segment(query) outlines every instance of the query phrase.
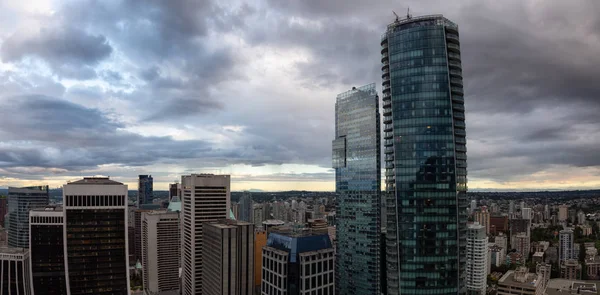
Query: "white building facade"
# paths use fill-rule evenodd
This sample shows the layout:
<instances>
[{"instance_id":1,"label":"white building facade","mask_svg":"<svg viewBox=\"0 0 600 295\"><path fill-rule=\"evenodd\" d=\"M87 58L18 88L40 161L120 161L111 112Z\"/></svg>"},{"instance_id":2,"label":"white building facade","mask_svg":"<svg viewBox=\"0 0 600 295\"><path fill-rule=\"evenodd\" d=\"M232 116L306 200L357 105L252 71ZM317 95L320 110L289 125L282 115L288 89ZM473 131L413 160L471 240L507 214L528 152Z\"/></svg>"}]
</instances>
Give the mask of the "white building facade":
<instances>
[{"instance_id":1,"label":"white building facade","mask_svg":"<svg viewBox=\"0 0 600 295\"><path fill-rule=\"evenodd\" d=\"M467 290L472 294L486 294L488 265L488 239L485 227L476 223L468 226L467 239L467 253L466 282Z\"/></svg>"}]
</instances>

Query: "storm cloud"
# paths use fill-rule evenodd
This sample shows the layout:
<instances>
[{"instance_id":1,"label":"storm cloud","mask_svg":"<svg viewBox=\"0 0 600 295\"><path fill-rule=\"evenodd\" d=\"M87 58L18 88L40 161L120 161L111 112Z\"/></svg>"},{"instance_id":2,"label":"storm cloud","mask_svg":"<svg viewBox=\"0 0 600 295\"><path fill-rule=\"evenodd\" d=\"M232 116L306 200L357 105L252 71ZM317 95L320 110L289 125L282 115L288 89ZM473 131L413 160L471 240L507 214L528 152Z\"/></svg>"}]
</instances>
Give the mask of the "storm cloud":
<instances>
[{"instance_id":1,"label":"storm cloud","mask_svg":"<svg viewBox=\"0 0 600 295\"><path fill-rule=\"evenodd\" d=\"M587 182L570 180L569 187L589 187L600 170L600 157L597 152L600 141L600 82L600 2L593 0L578 1L576 5L562 1L404 1L270 1L231 2L183 1L81 1L58 3L46 12L40 8L34 13L17 5L0 5L0 16L14 21L0 29L0 177L33 180L49 175L74 175L95 171L124 177L131 172L152 171L170 182L174 174L206 168L225 169L244 181L331 181L330 145L333 135L335 94L369 83L381 84L379 38L394 17L392 11L404 16L409 6L412 15L443 14L459 25L464 76L470 186L513 189L539 182L541 187L553 184L555 171L586 176ZM302 171L293 171L288 165L302 165Z\"/></svg>"}]
</instances>

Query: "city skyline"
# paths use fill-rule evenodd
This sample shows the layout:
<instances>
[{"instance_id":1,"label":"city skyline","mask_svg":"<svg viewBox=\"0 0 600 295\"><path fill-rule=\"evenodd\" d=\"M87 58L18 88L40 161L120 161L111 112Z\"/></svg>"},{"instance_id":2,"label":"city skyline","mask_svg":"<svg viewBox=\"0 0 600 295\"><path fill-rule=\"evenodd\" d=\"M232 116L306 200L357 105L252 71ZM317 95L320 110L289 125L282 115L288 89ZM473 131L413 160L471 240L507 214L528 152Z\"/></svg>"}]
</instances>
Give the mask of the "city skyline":
<instances>
[{"instance_id":1,"label":"city skyline","mask_svg":"<svg viewBox=\"0 0 600 295\"><path fill-rule=\"evenodd\" d=\"M223 6L211 1L198 2L190 8L174 1L149 4L147 8L116 2L4 2L0 4L0 147L0 187L48 184L54 188L81 176L102 174L135 188L137 174L153 174L155 190L164 190L181 175L205 172L231 174L232 190L260 189L266 191L299 190L334 191L335 185L329 139L333 137L335 94L371 82L381 85L379 36L393 18L392 9L402 16L410 5L412 15L442 14L460 25L469 155L469 189L585 189L600 186L600 161L595 152L600 136L598 129L597 70L593 61L600 44L598 1L582 1L575 5L535 1L481 2L410 1L401 4L390 1L341 5L335 1L320 3L281 3L264 0Z\"/></svg>"}]
</instances>

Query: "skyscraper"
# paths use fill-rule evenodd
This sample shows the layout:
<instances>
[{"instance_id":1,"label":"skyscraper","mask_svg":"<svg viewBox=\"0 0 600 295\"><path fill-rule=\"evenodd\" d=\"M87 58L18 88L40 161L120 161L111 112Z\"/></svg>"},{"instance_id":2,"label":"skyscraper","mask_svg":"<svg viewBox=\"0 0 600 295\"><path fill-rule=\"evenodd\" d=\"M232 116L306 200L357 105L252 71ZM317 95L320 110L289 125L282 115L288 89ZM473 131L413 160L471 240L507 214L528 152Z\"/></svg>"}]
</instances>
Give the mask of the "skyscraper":
<instances>
[{"instance_id":1,"label":"skyscraper","mask_svg":"<svg viewBox=\"0 0 600 295\"><path fill-rule=\"evenodd\" d=\"M141 247L144 291L148 294L175 295L179 295L179 263L181 248L180 249L179 212L160 211L142 212L142 224Z\"/></svg>"},{"instance_id":2,"label":"skyscraper","mask_svg":"<svg viewBox=\"0 0 600 295\"><path fill-rule=\"evenodd\" d=\"M239 201L239 216L238 220L249 222L252 222L253 214L253 202L250 193L244 192L246 193L243 193Z\"/></svg>"},{"instance_id":3,"label":"skyscraper","mask_svg":"<svg viewBox=\"0 0 600 295\"><path fill-rule=\"evenodd\" d=\"M380 133L379 101L374 83L363 86L352 89L337 96L335 110L335 138L332 143L333 168L336 172L336 191L337 195L336 220L338 249L336 255L336 294L380 294L380 239L381 223L380 208L381 200Z\"/></svg>"},{"instance_id":4,"label":"skyscraper","mask_svg":"<svg viewBox=\"0 0 600 295\"><path fill-rule=\"evenodd\" d=\"M139 260L143 266L142 256L142 215L146 212L150 212L153 210L147 209L135 209L134 214L134 236L128 238L135 240L134 241L134 259L135 259L134 263L137 263Z\"/></svg>"},{"instance_id":5,"label":"skyscraper","mask_svg":"<svg viewBox=\"0 0 600 295\"><path fill-rule=\"evenodd\" d=\"M49 207L45 208L41 208L30 211L30 240L30 253L32 280L33 294L59 295L66 294L65 262L64 257L64 244L63 231L64 221L62 208L58 207Z\"/></svg>"},{"instance_id":6,"label":"skyscraper","mask_svg":"<svg viewBox=\"0 0 600 295\"><path fill-rule=\"evenodd\" d=\"M182 283L182 295L188 295L203 294L203 223L229 218L230 196L230 175L198 174L190 175L182 176L182 240L182 273L181 277Z\"/></svg>"},{"instance_id":7,"label":"skyscraper","mask_svg":"<svg viewBox=\"0 0 600 295\"><path fill-rule=\"evenodd\" d=\"M139 175L138 182L138 194L137 201L138 209L143 204L151 204L153 200L153 179L151 175Z\"/></svg>"},{"instance_id":8,"label":"skyscraper","mask_svg":"<svg viewBox=\"0 0 600 295\"><path fill-rule=\"evenodd\" d=\"M488 258L488 238L485 231L485 227L476 223L468 226L467 245L467 255L466 259L467 263L466 274L467 279L466 283L467 289L471 294L483 295L486 294L487 280L487 271L489 263Z\"/></svg>"},{"instance_id":9,"label":"skyscraper","mask_svg":"<svg viewBox=\"0 0 600 295\"><path fill-rule=\"evenodd\" d=\"M204 258L205 267L210 270L206 272L203 278L203 290L204 294L218 295L254 295L254 224L245 221L225 220L221 220L216 223L208 223L204 224Z\"/></svg>"},{"instance_id":10,"label":"skyscraper","mask_svg":"<svg viewBox=\"0 0 600 295\"><path fill-rule=\"evenodd\" d=\"M468 204L466 197L467 183L465 118L459 34L457 25L440 15L400 18L389 25L381 40L383 91L384 139L386 167L387 245L387 270L388 294L456 294L465 292L466 240Z\"/></svg>"},{"instance_id":11,"label":"skyscraper","mask_svg":"<svg viewBox=\"0 0 600 295\"><path fill-rule=\"evenodd\" d=\"M313 294L334 294L334 250L330 239L326 232L298 231L280 228L269 233L267 244L263 249L263 263L262 270L263 274L260 295L290 295Z\"/></svg>"},{"instance_id":12,"label":"skyscraper","mask_svg":"<svg viewBox=\"0 0 600 295\"><path fill-rule=\"evenodd\" d=\"M31 289L30 273L29 250L25 248L0 248L0 295L10 295L14 294L23 295L28 295L32 294Z\"/></svg>"},{"instance_id":13,"label":"skyscraper","mask_svg":"<svg viewBox=\"0 0 600 295\"><path fill-rule=\"evenodd\" d=\"M107 177L87 177L81 180L71 182L63 186L64 241L66 282L68 294L72 295L87 294L129 294L128 233L127 213L128 207L127 197L128 193L127 186L119 182L111 180Z\"/></svg>"},{"instance_id":14,"label":"skyscraper","mask_svg":"<svg viewBox=\"0 0 600 295\"><path fill-rule=\"evenodd\" d=\"M568 228L567 229L561 230L559 234L559 247L558 251L559 257L559 264L567 260L571 259L575 259L578 257L574 257L574 233L572 229Z\"/></svg>"},{"instance_id":15,"label":"skyscraper","mask_svg":"<svg viewBox=\"0 0 600 295\"><path fill-rule=\"evenodd\" d=\"M10 247L29 248L29 211L35 208L42 208L48 205L49 199L49 191L48 186L34 186L30 187L19 188L9 187L8 194L8 214L9 218L8 233L8 244Z\"/></svg>"}]
</instances>

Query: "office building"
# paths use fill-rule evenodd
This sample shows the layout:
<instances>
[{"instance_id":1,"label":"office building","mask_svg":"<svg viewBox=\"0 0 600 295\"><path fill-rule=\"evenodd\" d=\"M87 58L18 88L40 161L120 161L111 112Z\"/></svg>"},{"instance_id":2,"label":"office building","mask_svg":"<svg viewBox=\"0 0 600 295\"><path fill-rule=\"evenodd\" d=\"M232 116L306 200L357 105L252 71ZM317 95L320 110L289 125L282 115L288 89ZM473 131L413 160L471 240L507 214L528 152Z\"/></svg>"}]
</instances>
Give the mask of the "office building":
<instances>
[{"instance_id":1,"label":"office building","mask_svg":"<svg viewBox=\"0 0 600 295\"><path fill-rule=\"evenodd\" d=\"M476 211L474 215L474 220L485 228L486 234L490 234L490 213L487 209L486 207L482 207L481 211Z\"/></svg>"},{"instance_id":2,"label":"office building","mask_svg":"<svg viewBox=\"0 0 600 295\"><path fill-rule=\"evenodd\" d=\"M25 248L29 248L29 211L36 208L42 208L48 205L49 201L49 191L48 186L33 186L21 188L9 187L8 192L8 217L10 221L8 227L8 244L10 247Z\"/></svg>"},{"instance_id":3,"label":"office building","mask_svg":"<svg viewBox=\"0 0 600 295\"><path fill-rule=\"evenodd\" d=\"M179 294L179 271L180 245L179 220L179 212L157 211L144 212L142 215L141 240L142 253L141 259L143 274L143 286L145 294L175 295Z\"/></svg>"},{"instance_id":4,"label":"office building","mask_svg":"<svg viewBox=\"0 0 600 295\"><path fill-rule=\"evenodd\" d=\"M230 175L198 174L182 175L182 209L181 213L182 223L182 262L181 291L183 295L192 295L203 294L203 223L229 218L230 198Z\"/></svg>"},{"instance_id":5,"label":"office building","mask_svg":"<svg viewBox=\"0 0 600 295\"><path fill-rule=\"evenodd\" d=\"M255 229L254 260L254 282L255 294L260 294L260 288L262 277L262 249L267 243L267 231L262 229Z\"/></svg>"},{"instance_id":6,"label":"office building","mask_svg":"<svg viewBox=\"0 0 600 295\"><path fill-rule=\"evenodd\" d=\"M151 175L139 175L138 182L138 192L137 201L138 209L143 204L153 204L153 179Z\"/></svg>"},{"instance_id":7,"label":"office building","mask_svg":"<svg viewBox=\"0 0 600 295\"><path fill-rule=\"evenodd\" d=\"M568 214L569 206L567 205L561 205L559 206L558 217L558 221L561 222L566 222L568 219Z\"/></svg>"},{"instance_id":8,"label":"office building","mask_svg":"<svg viewBox=\"0 0 600 295\"><path fill-rule=\"evenodd\" d=\"M582 277L582 267L580 263L575 259L569 259L564 261L564 262L560 264L560 277L564 279L571 280L580 280Z\"/></svg>"},{"instance_id":9,"label":"office building","mask_svg":"<svg viewBox=\"0 0 600 295\"><path fill-rule=\"evenodd\" d=\"M28 295L32 294L31 287L29 252L27 248L14 248L0 248L0 295L11 295L15 294L20 295Z\"/></svg>"},{"instance_id":10,"label":"office building","mask_svg":"<svg viewBox=\"0 0 600 295\"><path fill-rule=\"evenodd\" d=\"M134 212L134 236L129 238L134 240L134 263L141 262L143 266L142 257L142 217L145 212L151 212L154 210L146 209L136 209Z\"/></svg>"},{"instance_id":11,"label":"office building","mask_svg":"<svg viewBox=\"0 0 600 295\"><path fill-rule=\"evenodd\" d=\"M467 279L466 284L467 290L469 294L478 295L486 295L488 267L488 238L485 231L485 227L476 223L468 226L467 239L466 264L466 275Z\"/></svg>"},{"instance_id":12,"label":"office building","mask_svg":"<svg viewBox=\"0 0 600 295\"><path fill-rule=\"evenodd\" d=\"M130 289L129 276L128 249L128 202L127 198L128 192L127 185L111 180L107 177L87 177L81 180L71 182L63 186L63 199L65 259L65 266L67 290L69 295L90 294L128 294Z\"/></svg>"},{"instance_id":13,"label":"office building","mask_svg":"<svg viewBox=\"0 0 600 295\"><path fill-rule=\"evenodd\" d=\"M64 251L64 237L63 232L64 226L63 209L60 207L47 207L36 209L30 211L29 231L30 235L29 241L30 257L30 265L32 282L33 294L39 294L56 295L67 294L66 285Z\"/></svg>"},{"instance_id":14,"label":"office building","mask_svg":"<svg viewBox=\"0 0 600 295\"><path fill-rule=\"evenodd\" d=\"M337 195L336 220L338 250L336 254L336 294L380 294L380 252L381 211L380 126L379 100L374 83L343 92L337 96L335 108L335 138L332 144L333 164L336 174L336 191ZM355 259L360 255L362 259Z\"/></svg>"},{"instance_id":15,"label":"office building","mask_svg":"<svg viewBox=\"0 0 600 295\"><path fill-rule=\"evenodd\" d=\"M6 228L5 220L5 216L8 212L8 200L6 196L0 196L0 226Z\"/></svg>"},{"instance_id":16,"label":"office building","mask_svg":"<svg viewBox=\"0 0 600 295\"><path fill-rule=\"evenodd\" d=\"M169 201L171 201L176 197L179 201L181 198L181 184L177 183L175 183L169 185Z\"/></svg>"},{"instance_id":17,"label":"office building","mask_svg":"<svg viewBox=\"0 0 600 295\"><path fill-rule=\"evenodd\" d=\"M222 220L216 223L206 223L203 228L204 250L204 261L206 269L211 270L204 273L203 284L203 294L220 295L254 295L254 224L244 221L226 220Z\"/></svg>"},{"instance_id":18,"label":"office building","mask_svg":"<svg viewBox=\"0 0 600 295\"><path fill-rule=\"evenodd\" d=\"M538 274L529 273L527 267L519 267L515 270L509 270L499 279L497 295L544 295L544 285Z\"/></svg>"},{"instance_id":19,"label":"office building","mask_svg":"<svg viewBox=\"0 0 600 295\"><path fill-rule=\"evenodd\" d=\"M260 295L294 295L317 294L334 294L334 250L327 233L315 233L311 231L295 231L291 229L280 228L279 232L274 231L269 234L267 244L263 249L263 265L262 269L263 275Z\"/></svg>"},{"instance_id":20,"label":"office building","mask_svg":"<svg viewBox=\"0 0 600 295\"><path fill-rule=\"evenodd\" d=\"M246 193L243 193L239 201L239 215L238 220L243 221L249 222L253 222L253 217L254 213L253 208L253 201L251 197L250 193L244 192Z\"/></svg>"},{"instance_id":21,"label":"office building","mask_svg":"<svg viewBox=\"0 0 600 295\"><path fill-rule=\"evenodd\" d=\"M574 234L572 229L564 229L559 232L559 244L558 253L559 263L563 262L570 259L578 259L574 255Z\"/></svg>"},{"instance_id":22,"label":"office building","mask_svg":"<svg viewBox=\"0 0 600 295\"><path fill-rule=\"evenodd\" d=\"M381 40L383 91L384 148L386 165L387 246L386 251L388 294L456 294L465 291L466 246L468 205L466 197L467 183L467 167L464 101L458 25L440 15L400 18L389 25Z\"/></svg>"}]
</instances>

